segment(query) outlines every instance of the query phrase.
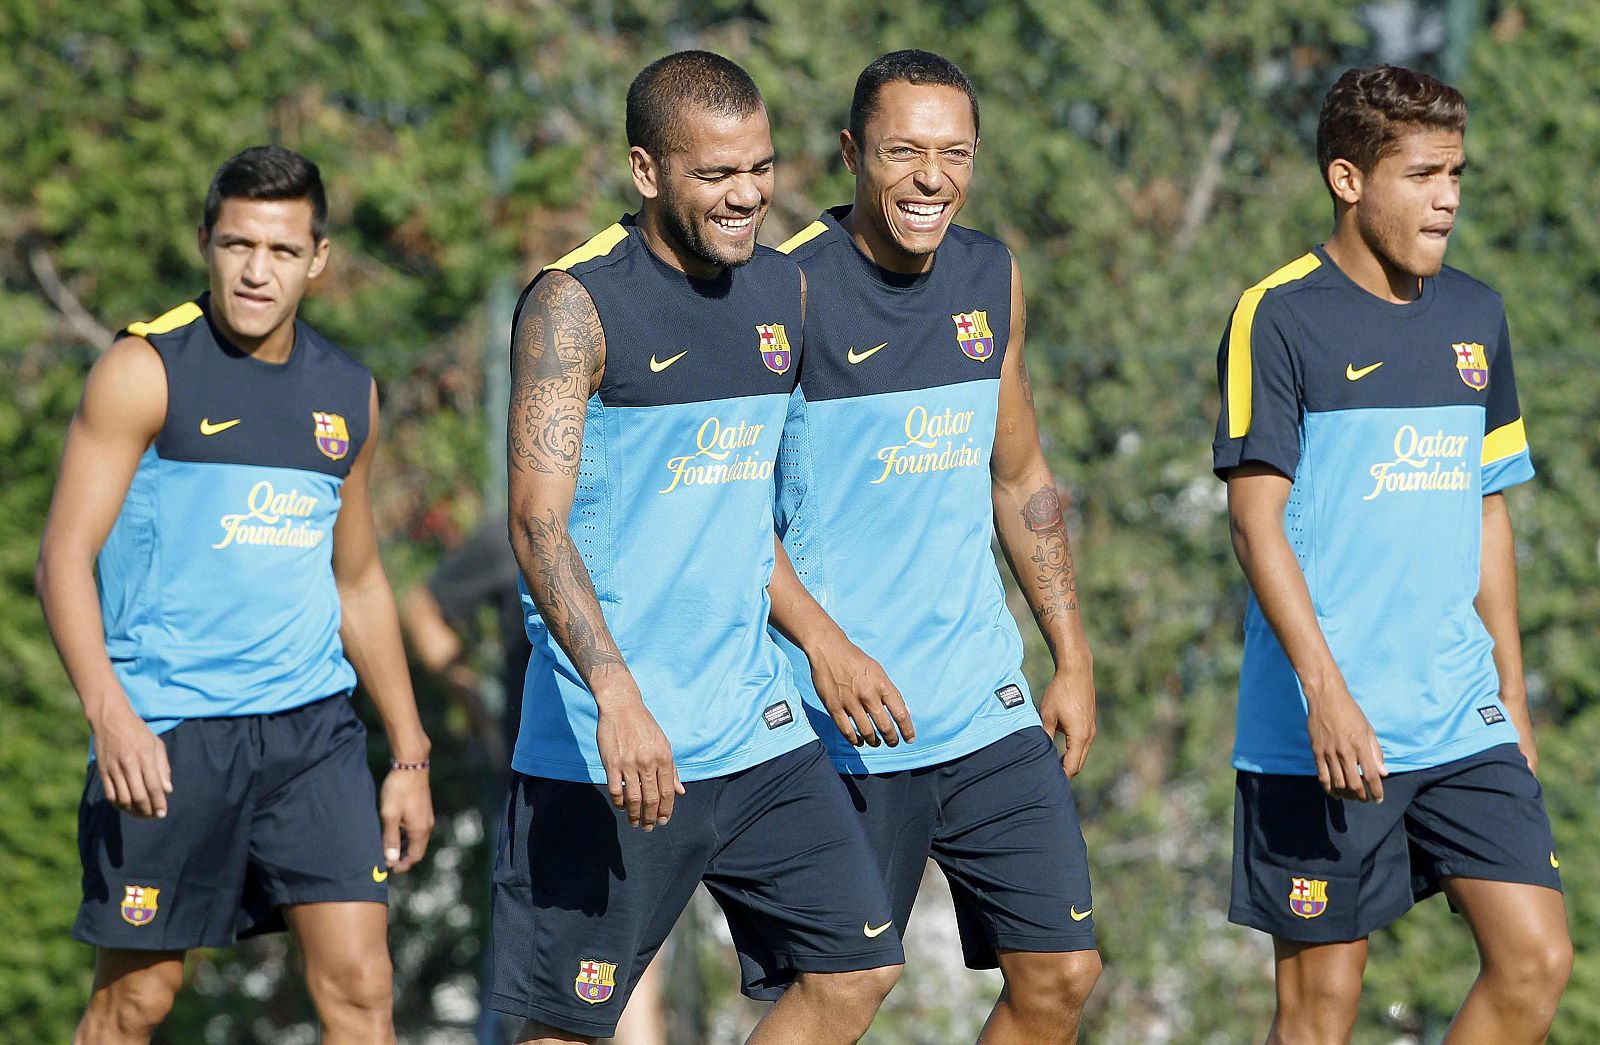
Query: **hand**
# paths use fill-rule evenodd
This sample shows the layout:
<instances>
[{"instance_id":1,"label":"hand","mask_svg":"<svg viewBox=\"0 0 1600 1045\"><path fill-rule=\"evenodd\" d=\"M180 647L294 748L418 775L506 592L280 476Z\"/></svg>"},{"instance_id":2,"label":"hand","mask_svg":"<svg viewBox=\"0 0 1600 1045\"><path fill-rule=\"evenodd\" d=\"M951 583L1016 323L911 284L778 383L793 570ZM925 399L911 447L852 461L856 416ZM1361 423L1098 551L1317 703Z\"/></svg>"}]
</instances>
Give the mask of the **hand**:
<instances>
[{"instance_id":1,"label":"hand","mask_svg":"<svg viewBox=\"0 0 1600 1045\"><path fill-rule=\"evenodd\" d=\"M626 810L630 824L648 832L670 820L676 796L685 793L674 763L670 742L645 705L637 688L630 679L604 696L596 695L599 712L596 738L612 802L617 808Z\"/></svg>"},{"instance_id":2,"label":"hand","mask_svg":"<svg viewBox=\"0 0 1600 1045\"><path fill-rule=\"evenodd\" d=\"M1518 735L1517 745L1531 772L1537 775L1539 760L1538 746L1529 709L1525 690L1519 688L1514 691L1502 685L1500 699L1512 724L1516 728Z\"/></svg>"},{"instance_id":3,"label":"hand","mask_svg":"<svg viewBox=\"0 0 1600 1045\"><path fill-rule=\"evenodd\" d=\"M901 695L880 664L851 642L841 632L827 643L806 651L811 666L813 682L819 696L841 734L854 745L876 747L883 743L896 748L902 737L908 744L915 740L915 730L910 713Z\"/></svg>"},{"instance_id":4,"label":"hand","mask_svg":"<svg viewBox=\"0 0 1600 1045\"><path fill-rule=\"evenodd\" d=\"M172 776L165 744L134 711L123 694L106 701L107 710L92 726L97 769L107 798L119 810L141 818L165 818L168 810L167 795L173 792Z\"/></svg>"},{"instance_id":5,"label":"hand","mask_svg":"<svg viewBox=\"0 0 1600 1045\"><path fill-rule=\"evenodd\" d=\"M380 814L385 862L388 868L404 873L420 862L427 850L434 819L428 770L392 769L385 778L380 793Z\"/></svg>"},{"instance_id":6,"label":"hand","mask_svg":"<svg viewBox=\"0 0 1600 1045\"><path fill-rule=\"evenodd\" d=\"M1519 735L1518 747L1533 774L1537 776L1539 761L1539 753L1536 739L1530 734Z\"/></svg>"},{"instance_id":7,"label":"hand","mask_svg":"<svg viewBox=\"0 0 1600 1045\"><path fill-rule=\"evenodd\" d=\"M1061 760L1063 769L1069 778L1077 775L1083 767L1088 751L1096 735L1096 696L1091 667L1079 670L1059 670L1046 689L1039 703L1039 710L1044 729L1053 738L1058 731L1065 736L1065 750Z\"/></svg>"},{"instance_id":8,"label":"hand","mask_svg":"<svg viewBox=\"0 0 1600 1045\"><path fill-rule=\"evenodd\" d=\"M1307 726L1319 781L1327 794L1334 798L1378 802L1383 800L1383 777L1388 774L1378 740L1368 720L1348 690L1341 684L1337 689L1315 700L1308 698L1309 710Z\"/></svg>"}]
</instances>

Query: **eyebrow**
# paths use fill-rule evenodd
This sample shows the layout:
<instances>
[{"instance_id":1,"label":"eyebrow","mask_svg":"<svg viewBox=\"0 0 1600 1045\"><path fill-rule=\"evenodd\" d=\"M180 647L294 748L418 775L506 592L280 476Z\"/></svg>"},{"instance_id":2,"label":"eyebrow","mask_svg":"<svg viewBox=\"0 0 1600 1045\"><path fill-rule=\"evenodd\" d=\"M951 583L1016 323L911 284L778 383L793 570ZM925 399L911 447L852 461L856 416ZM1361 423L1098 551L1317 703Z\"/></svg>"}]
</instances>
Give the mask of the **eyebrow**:
<instances>
[{"instance_id":1,"label":"eyebrow","mask_svg":"<svg viewBox=\"0 0 1600 1045\"><path fill-rule=\"evenodd\" d=\"M738 172L743 169L755 170L770 166L775 163L776 156L774 152L747 168L726 164L704 166L693 168L688 172L691 176L703 177L710 176L722 176Z\"/></svg>"},{"instance_id":2,"label":"eyebrow","mask_svg":"<svg viewBox=\"0 0 1600 1045\"><path fill-rule=\"evenodd\" d=\"M256 242L247 236L234 233L219 233L216 238L219 244L224 246L238 244L252 244ZM274 250L283 250L298 256L303 254L306 248L303 244L291 242L272 242L269 247Z\"/></svg>"}]
</instances>

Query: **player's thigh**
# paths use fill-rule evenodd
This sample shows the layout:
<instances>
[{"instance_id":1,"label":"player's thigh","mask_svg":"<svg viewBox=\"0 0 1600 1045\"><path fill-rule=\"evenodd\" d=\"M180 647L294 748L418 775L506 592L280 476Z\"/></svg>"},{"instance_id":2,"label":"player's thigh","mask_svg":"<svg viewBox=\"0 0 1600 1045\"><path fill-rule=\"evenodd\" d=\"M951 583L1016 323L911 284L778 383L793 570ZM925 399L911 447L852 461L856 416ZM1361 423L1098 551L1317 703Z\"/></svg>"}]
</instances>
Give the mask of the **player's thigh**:
<instances>
[{"instance_id":1,"label":"player's thigh","mask_svg":"<svg viewBox=\"0 0 1600 1045\"><path fill-rule=\"evenodd\" d=\"M164 819L142 819L120 811L107 799L96 767L91 763L79 810L79 842L84 894L72 934L78 939L104 948L140 951L181 951L200 946L226 946L235 940L235 922L245 884L249 840L247 811L254 770L248 737L248 719L197 719L184 722L163 734L174 786Z\"/></svg>"},{"instance_id":2,"label":"player's thigh","mask_svg":"<svg viewBox=\"0 0 1600 1045\"><path fill-rule=\"evenodd\" d=\"M625 813L613 806L604 785L513 774L501 831L494 875L490 1001L493 1009L583 1038L611 1036L632 991L686 905L705 868L711 848L710 813L720 781L690 781L670 822L647 833L629 824Z\"/></svg>"},{"instance_id":3,"label":"player's thigh","mask_svg":"<svg viewBox=\"0 0 1600 1045\"><path fill-rule=\"evenodd\" d=\"M705 884L726 914L742 966L742 989L748 997L773 1000L800 973L846 973L903 965L904 956L888 897L857 813L820 744L815 742L729 777L716 812L720 846L707 868Z\"/></svg>"},{"instance_id":4,"label":"player's thigh","mask_svg":"<svg viewBox=\"0 0 1600 1045\"><path fill-rule=\"evenodd\" d=\"M1530 980L1541 986L1554 986L1558 992L1570 973L1573 949L1569 932L1564 894L1548 887L1521 883L1450 877L1440 883L1453 908L1459 912L1471 928L1486 970L1507 972L1517 978Z\"/></svg>"},{"instance_id":5,"label":"player's thigh","mask_svg":"<svg viewBox=\"0 0 1600 1045\"><path fill-rule=\"evenodd\" d=\"M938 826L933 842L933 857L950 880L966 963L973 968L995 968L1001 951L1049 953L1086 951L1096 949L1087 853L1071 788L1049 737L1035 725L1002 738L973 753L941 766L937 774Z\"/></svg>"},{"instance_id":6,"label":"player's thigh","mask_svg":"<svg viewBox=\"0 0 1600 1045\"><path fill-rule=\"evenodd\" d=\"M392 974L387 941L387 906L377 902L323 902L287 905L282 911L303 952L307 978L314 996L321 1000L345 1001L371 1006L387 1006L392 995Z\"/></svg>"},{"instance_id":7,"label":"player's thigh","mask_svg":"<svg viewBox=\"0 0 1600 1045\"><path fill-rule=\"evenodd\" d=\"M931 770L906 770L890 773L866 775L844 775L840 777L852 805L859 816L880 875L886 887L897 929L905 934L929 856L938 813Z\"/></svg>"},{"instance_id":8,"label":"player's thigh","mask_svg":"<svg viewBox=\"0 0 1600 1045\"><path fill-rule=\"evenodd\" d=\"M275 919L269 910L290 905L349 902L387 904L389 874L383 857L375 788L366 756L366 732L346 698L339 695L262 719L263 769L252 816L250 856L253 880L266 911L260 912L264 923Z\"/></svg>"},{"instance_id":9,"label":"player's thigh","mask_svg":"<svg viewBox=\"0 0 1600 1045\"><path fill-rule=\"evenodd\" d=\"M1426 771L1428 780L1406 812L1406 827L1412 850L1413 890L1420 896L1437 890L1445 879L1453 877L1522 884L1560 891L1559 862L1541 787L1515 745L1507 743Z\"/></svg>"},{"instance_id":10,"label":"player's thigh","mask_svg":"<svg viewBox=\"0 0 1600 1045\"><path fill-rule=\"evenodd\" d=\"M1235 832L1230 920L1265 931L1285 941L1303 944L1323 944L1361 940L1402 915L1413 904L1404 814L1417 789L1417 773L1397 773L1388 778L1384 804L1349 801L1327 797L1316 777L1239 772L1236 785Z\"/></svg>"}]
</instances>

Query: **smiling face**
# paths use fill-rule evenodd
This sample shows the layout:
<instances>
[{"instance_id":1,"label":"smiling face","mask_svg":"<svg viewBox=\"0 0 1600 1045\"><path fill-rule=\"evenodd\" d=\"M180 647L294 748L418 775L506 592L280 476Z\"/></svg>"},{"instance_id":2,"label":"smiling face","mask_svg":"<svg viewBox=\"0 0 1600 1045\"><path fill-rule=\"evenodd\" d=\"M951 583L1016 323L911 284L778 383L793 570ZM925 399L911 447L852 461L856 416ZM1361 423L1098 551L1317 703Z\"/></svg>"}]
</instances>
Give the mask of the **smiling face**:
<instances>
[{"instance_id":1,"label":"smiling face","mask_svg":"<svg viewBox=\"0 0 1600 1045\"><path fill-rule=\"evenodd\" d=\"M1455 130L1417 129L1402 135L1393 149L1373 164L1371 172L1361 172L1340 159L1330 165L1329 176L1336 198L1347 207L1363 245L1387 271L1425 279L1439 273L1460 203L1460 181L1465 165L1463 135Z\"/></svg>"},{"instance_id":2,"label":"smiling face","mask_svg":"<svg viewBox=\"0 0 1600 1045\"><path fill-rule=\"evenodd\" d=\"M880 90L876 108L862 129L862 140L857 142L848 130L840 135L845 162L856 178L855 204L850 215L851 232L875 263L892 271L913 272L925 270L956 214L964 204L978 144L972 102L961 89L942 85L918 85L903 81L885 84Z\"/></svg>"},{"instance_id":3,"label":"smiling face","mask_svg":"<svg viewBox=\"0 0 1600 1045\"><path fill-rule=\"evenodd\" d=\"M744 117L726 116L705 110L683 116L682 135L660 161L638 146L629 151L634 182L645 200L642 216L645 233L659 254L691 275L710 277L723 269L742 265L753 257L757 234L770 206L774 184L774 154L767 115L761 107Z\"/></svg>"},{"instance_id":4,"label":"smiling face","mask_svg":"<svg viewBox=\"0 0 1600 1045\"><path fill-rule=\"evenodd\" d=\"M308 199L268 200L225 198L209 233L203 226L199 233L200 249L210 271L211 306L214 320L241 348L253 350L289 329L308 284L324 269L329 249L328 239L316 240L312 232L313 208Z\"/></svg>"}]
</instances>

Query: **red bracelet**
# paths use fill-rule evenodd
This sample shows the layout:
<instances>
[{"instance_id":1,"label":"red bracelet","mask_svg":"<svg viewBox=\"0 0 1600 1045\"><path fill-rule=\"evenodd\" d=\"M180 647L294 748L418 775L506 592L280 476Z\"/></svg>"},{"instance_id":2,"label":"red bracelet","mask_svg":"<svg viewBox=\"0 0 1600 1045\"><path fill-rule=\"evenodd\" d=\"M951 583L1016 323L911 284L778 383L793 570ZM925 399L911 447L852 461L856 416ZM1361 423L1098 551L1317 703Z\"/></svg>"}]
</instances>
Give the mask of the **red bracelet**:
<instances>
[{"instance_id":1,"label":"red bracelet","mask_svg":"<svg viewBox=\"0 0 1600 1045\"><path fill-rule=\"evenodd\" d=\"M420 761L412 762L405 762L392 759L390 765L391 770L425 770L429 768L431 764L431 759L424 759Z\"/></svg>"}]
</instances>

